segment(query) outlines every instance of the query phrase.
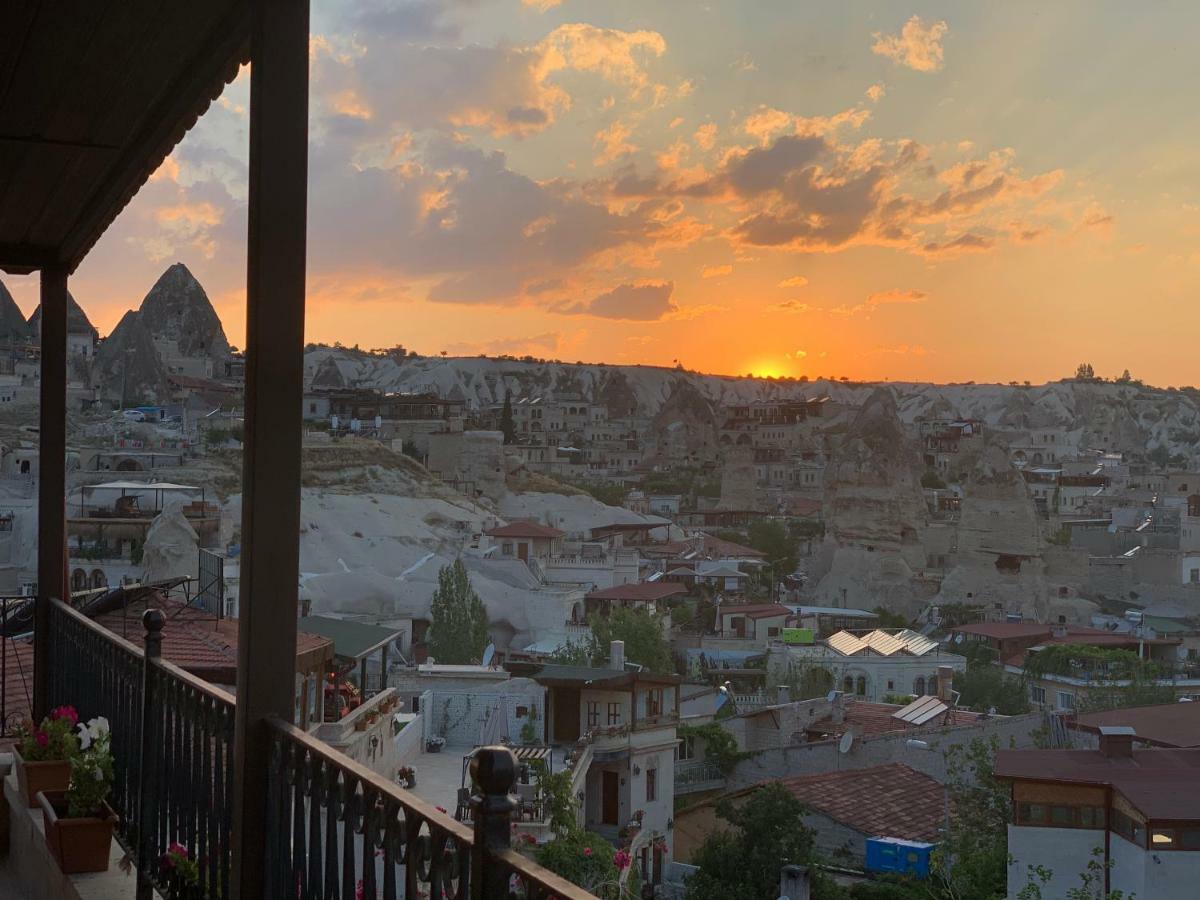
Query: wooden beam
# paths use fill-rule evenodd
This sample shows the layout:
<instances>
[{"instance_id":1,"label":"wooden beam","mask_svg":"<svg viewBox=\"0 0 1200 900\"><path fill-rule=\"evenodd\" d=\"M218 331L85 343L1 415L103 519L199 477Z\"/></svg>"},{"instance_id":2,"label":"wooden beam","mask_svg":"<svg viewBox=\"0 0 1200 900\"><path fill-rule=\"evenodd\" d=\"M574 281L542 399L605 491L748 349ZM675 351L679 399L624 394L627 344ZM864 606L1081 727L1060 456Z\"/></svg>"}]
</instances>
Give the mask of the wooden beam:
<instances>
[{"instance_id":1,"label":"wooden beam","mask_svg":"<svg viewBox=\"0 0 1200 900\"><path fill-rule=\"evenodd\" d=\"M309 0L255 0L252 5L245 411L243 486L241 598L239 623L233 836L233 897L237 900L262 898L269 843L267 812L270 734L265 721L272 715L291 723L294 715L297 635L302 421L297 411L302 403L306 248Z\"/></svg>"},{"instance_id":2,"label":"wooden beam","mask_svg":"<svg viewBox=\"0 0 1200 900\"><path fill-rule=\"evenodd\" d=\"M25 274L40 269L48 269L57 263L57 255L53 248L22 243L18 244L0 243L0 269L15 274Z\"/></svg>"},{"instance_id":3,"label":"wooden beam","mask_svg":"<svg viewBox=\"0 0 1200 900\"><path fill-rule=\"evenodd\" d=\"M52 598L68 600L65 511L67 339L67 273L59 267L42 270L40 286L41 318L41 368L39 446L38 531L38 584L34 621L35 636L33 718L38 722L48 711L48 663L50 602Z\"/></svg>"}]
</instances>

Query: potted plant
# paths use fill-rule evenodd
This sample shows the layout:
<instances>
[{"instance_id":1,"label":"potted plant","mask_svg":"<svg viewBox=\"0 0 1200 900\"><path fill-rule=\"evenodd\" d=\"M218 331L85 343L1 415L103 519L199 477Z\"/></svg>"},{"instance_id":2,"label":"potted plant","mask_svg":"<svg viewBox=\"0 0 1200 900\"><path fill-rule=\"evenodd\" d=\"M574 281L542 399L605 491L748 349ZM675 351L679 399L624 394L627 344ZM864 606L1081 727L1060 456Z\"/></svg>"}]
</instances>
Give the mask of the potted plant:
<instances>
[{"instance_id":1,"label":"potted plant","mask_svg":"<svg viewBox=\"0 0 1200 900\"><path fill-rule=\"evenodd\" d=\"M426 744L426 752L431 753L440 753L446 743L445 737L435 736L430 738L429 738Z\"/></svg>"},{"instance_id":2,"label":"potted plant","mask_svg":"<svg viewBox=\"0 0 1200 900\"><path fill-rule=\"evenodd\" d=\"M191 858L188 849L179 843L172 843L159 859L160 878L170 892L170 896L185 895L199 884L199 867L196 861Z\"/></svg>"},{"instance_id":3,"label":"potted plant","mask_svg":"<svg viewBox=\"0 0 1200 900\"><path fill-rule=\"evenodd\" d=\"M113 764L109 727L106 719L97 718L78 726L78 742L70 760L70 784L66 791L42 791L37 795L43 814L45 838L52 854L64 874L106 871L109 865L113 830L117 817L107 802L113 779Z\"/></svg>"},{"instance_id":4,"label":"potted plant","mask_svg":"<svg viewBox=\"0 0 1200 900\"><path fill-rule=\"evenodd\" d=\"M368 721L366 716L361 716L354 721L354 728L356 732L365 732L368 725Z\"/></svg>"},{"instance_id":5,"label":"potted plant","mask_svg":"<svg viewBox=\"0 0 1200 900\"><path fill-rule=\"evenodd\" d=\"M37 794L42 791L66 791L70 780L70 757L79 745L74 730L78 721L78 714L71 705L55 708L36 728L31 721L24 724L13 750L14 765L20 790L30 808L38 807Z\"/></svg>"},{"instance_id":6,"label":"potted plant","mask_svg":"<svg viewBox=\"0 0 1200 900\"><path fill-rule=\"evenodd\" d=\"M397 782L404 785L409 790L416 788L416 777L415 768L411 766L401 766L397 771Z\"/></svg>"}]
</instances>

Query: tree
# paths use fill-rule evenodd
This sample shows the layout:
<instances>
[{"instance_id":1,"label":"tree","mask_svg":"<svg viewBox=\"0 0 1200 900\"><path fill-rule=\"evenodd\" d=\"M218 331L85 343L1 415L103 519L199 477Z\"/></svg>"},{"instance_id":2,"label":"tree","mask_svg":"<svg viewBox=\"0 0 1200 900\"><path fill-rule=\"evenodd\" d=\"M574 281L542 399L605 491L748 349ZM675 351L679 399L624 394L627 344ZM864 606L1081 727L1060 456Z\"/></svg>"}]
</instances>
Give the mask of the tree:
<instances>
[{"instance_id":1,"label":"tree","mask_svg":"<svg viewBox=\"0 0 1200 900\"><path fill-rule=\"evenodd\" d=\"M909 618L900 613L888 609L880 605L875 607L873 611L878 617L876 624L878 628L907 628L910 624Z\"/></svg>"},{"instance_id":2,"label":"tree","mask_svg":"<svg viewBox=\"0 0 1200 900\"><path fill-rule=\"evenodd\" d=\"M961 900L998 900L1007 894L1007 829L1011 808L1011 789L994 777L994 755L999 746L999 739L994 736L987 740L976 738L970 744L952 746L945 753L947 772L947 806L952 812L948 830L934 855L933 874L938 890L934 895Z\"/></svg>"},{"instance_id":3,"label":"tree","mask_svg":"<svg viewBox=\"0 0 1200 900\"><path fill-rule=\"evenodd\" d=\"M437 662L452 664L479 664L489 640L488 621L485 607L471 585L466 568L459 558L452 564L441 568L438 575L438 586L432 598L429 637L429 653Z\"/></svg>"},{"instance_id":4,"label":"tree","mask_svg":"<svg viewBox=\"0 0 1200 900\"><path fill-rule=\"evenodd\" d=\"M692 858L699 870L687 883L686 900L769 900L778 896L779 877L782 866L789 863L806 863L811 859L813 843L812 831L804 824L805 807L779 783L772 783L754 793L737 807L727 800L717 801L715 813L731 827L713 829Z\"/></svg>"},{"instance_id":5,"label":"tree","mask_svg":"<svg viewBox=\"0 0 1200 900\"><path fill-rule=\"evenodd\" d=\"M751 547L765 554L767 565L765 575L771 578L770 589L773 596L776 584L782 579L796 570L798 559L796 542L782 523L775 520L757 520L750 525L748 531L748 542Z\"/></svg>"},{"instance_id":6,"label":"tree","mask_svg":"<svg viewBox=\"0 0 1200 900\"><path fill-rule=\"evenodd\" d=\"M1095 378L1094 367L1089 363L1082 363L1077 366L1077 369L1075 375L1075 380L1092 380Z\"/></svg>"},{"instance_id":7,"label":"tree","mask_svg":"<svg viewBox=\"0 0 1200 900\"><path fill-rule=\"evenodd\" d=\"M987 712L991 709L1002 715L1017 715L1029 712L1029 703L1025 685L1021 679L1006 674L998 667L988 662L977 662L969 659L966 671L955 677L954 686L960 693L959 706L981 712Z\"/></svg>"},{"instance_id":8,"label":"tree","mask_svg":"<svg viewBox=\"0 0 1200 900\"><path fill-rule=\"evenodd\" d=\"M505 397L500 420L500 429L503 434L503 444L514 444L516 437L516 433L511 402L511 392L506 390Z\"/></svg>"},{"instance_id":9,"label":"tree","mask_svg":"<svg viewBox=\"0 0 1200 900\"><path fill-rule=\"evenodd\" d=\"M588 619L592 632L591 652L594 665L602 665L608 658L612 640L622 640L625 645L625 657L628 661L642 665L655 674L673 674L675 670L673 658L660 621L646 610L616 607L607 615L594 614Z\"/></svg>"}]
</instances>

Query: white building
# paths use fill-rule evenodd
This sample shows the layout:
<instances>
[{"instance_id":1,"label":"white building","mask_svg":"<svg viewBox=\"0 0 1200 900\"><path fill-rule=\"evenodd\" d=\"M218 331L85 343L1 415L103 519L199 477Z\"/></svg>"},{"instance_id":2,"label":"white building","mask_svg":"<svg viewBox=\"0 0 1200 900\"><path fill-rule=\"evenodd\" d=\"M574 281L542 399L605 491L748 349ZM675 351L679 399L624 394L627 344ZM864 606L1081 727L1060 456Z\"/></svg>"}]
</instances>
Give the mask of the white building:
<instances>
[{"instance_id":1,"label":"white building","mask_svg":"<svg viewBox=\"0 0 1200 900\"><path fill-rule=\"evenodd\" d=\"M877 629L861 636L842 630L824 641L808 645L788 646L784 652L770 654L768 668L785 678L788 668L816 667L828 670L833 677L834 687L861 699L878 702L887 694L920 696L937 693L938 681L966 670L966 658L943 650L937 642L908 629L888 631Z\"/></svg>"},{"instance_id":2,"label":"white building","mask_svg":"<svg viewBox=\"0 0 1200 900\"><path fill-rule=\"evenodd\" d=\"M1042 867L1052 874L1040 888L1042 898L1064 898L1070 889L1077 888L1090 860L1098 864L1102 892L1168 900L1196 897L1200 873L1200 749L1133 748L1134 729L1122 726L1101 726L1098 750L1001 750L996 753L995 776L1011 783L1013 820L1008 829L1008 898L1016 898L1029 882L1030 867Z\"/></svg>"}]
</instances>

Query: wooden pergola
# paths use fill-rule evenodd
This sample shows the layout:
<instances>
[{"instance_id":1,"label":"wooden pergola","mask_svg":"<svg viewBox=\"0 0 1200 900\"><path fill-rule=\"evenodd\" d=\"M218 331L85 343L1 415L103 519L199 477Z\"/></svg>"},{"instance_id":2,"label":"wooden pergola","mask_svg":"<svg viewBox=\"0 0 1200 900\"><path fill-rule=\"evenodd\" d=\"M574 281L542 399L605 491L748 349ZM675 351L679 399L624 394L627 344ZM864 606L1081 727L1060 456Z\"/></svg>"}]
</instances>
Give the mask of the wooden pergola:
<instances>
[{"instance_id":1,"label":"wooden pergola","mask_svg":"<svg viewBox=\"0 0 1200 900\"><path fill-rule=\"evenodd\" d=\"M247 297L242 602L238 646L233 874L234 897L263 897L268 759L268 715L292 721L296 635L297 601L300 467L306 240L309 0L27 0L0 5L0 268L10 273L39 273L42 320L38 590L35 635L34 714L46 710L50 598L67 598L65 495L68 279L112 222L244 64L251 64L247 258Z\"/></svg>"}]
</instances>

